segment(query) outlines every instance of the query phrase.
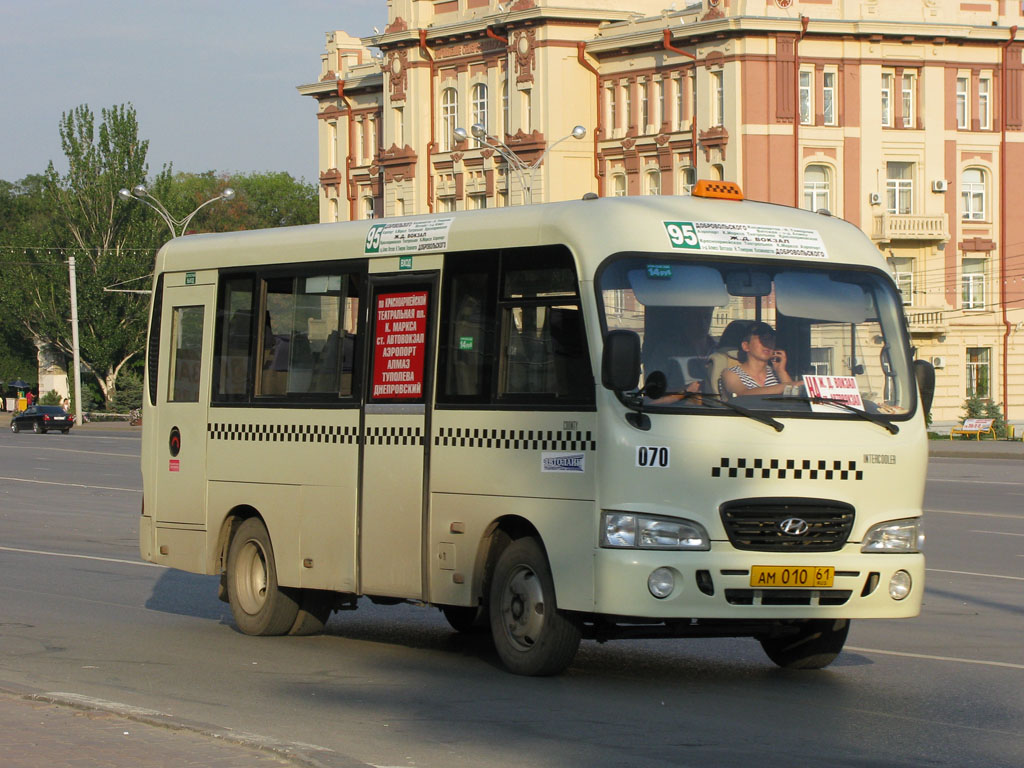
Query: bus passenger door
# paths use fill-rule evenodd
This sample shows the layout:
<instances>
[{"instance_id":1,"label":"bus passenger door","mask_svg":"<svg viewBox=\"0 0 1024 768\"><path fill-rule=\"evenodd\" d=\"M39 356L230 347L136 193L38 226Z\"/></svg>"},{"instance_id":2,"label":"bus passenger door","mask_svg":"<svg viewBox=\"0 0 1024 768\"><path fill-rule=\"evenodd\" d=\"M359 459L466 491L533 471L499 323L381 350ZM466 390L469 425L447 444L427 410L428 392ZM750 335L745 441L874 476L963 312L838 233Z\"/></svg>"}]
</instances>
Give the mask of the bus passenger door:
<instances>
[{"instance_id":1,"label":"bus passenger door","mask_svg":"<svg viewBox=\"0 0 1024 768\"><path fill-rule=\"evenodd\" d=\"M158 408L145 414L145 419L156 418L152 447L155 462L156 494L155 522L159 529L162 525L203 527L206 521L206 473L207 407L209 401L216 272L167 273L162 305L159 353L159 369L156 395Z\"/></svg>"},{"instance_id":2,"label":"bus passenger door","mask_svg":"<svg viewBox=\"0 0 1024 768\"><path fill-rule=\"evenodd\" d=\"M365 387L360 544L360 591L364 594L420 599L424 596L423 555L427 511L426 506L425 467L429 450L428 441L436 307L436 273L420 273L399 277L379 277L372 279L369 325L371 330L369 377Z\"/></svg>"}]
</instances>

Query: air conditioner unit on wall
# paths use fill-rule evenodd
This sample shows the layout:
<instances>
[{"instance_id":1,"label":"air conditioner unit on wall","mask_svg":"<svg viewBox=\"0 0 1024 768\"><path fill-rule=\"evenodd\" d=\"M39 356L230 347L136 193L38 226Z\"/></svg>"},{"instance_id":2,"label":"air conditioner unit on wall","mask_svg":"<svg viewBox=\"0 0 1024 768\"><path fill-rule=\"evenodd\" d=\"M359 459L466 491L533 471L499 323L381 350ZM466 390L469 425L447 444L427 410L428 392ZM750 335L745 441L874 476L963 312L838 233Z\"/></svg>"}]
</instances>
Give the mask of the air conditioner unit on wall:
<instances>
[{"instance_id":1,"label":"air conditioner unit on wall","mask_svg":"<svg viewBox=\"0 0 1024 768\"><path fill-rule=\"evenodd\" d=\"M934 356L930 358L932 364L935 369L944 369L946 366L946 360L944 356Z\"/></svg>"},{"instance_id":2,"label":"air conditioner unit on wall","mask_svg":"<svg viewBox=\"0 0 1024 768\"><path fill-rule=\"evenodd\" d=\"M874 206L881 204L881 196L878 192L873 192L869 194L869 203Z\"/></svg>"},{"instance_id":3,"label":"air conditioner unit on wall","mask_svg":"<svg viewBox=\"0 0 1024 768\"><path fill-rule=\"evenodd\" d=\"M931 185L932 192L939 193L946 192L948 189L948 184L947 180L943 179L938 179L931 182L933 183Z\"/></svg>"}]
</instances>

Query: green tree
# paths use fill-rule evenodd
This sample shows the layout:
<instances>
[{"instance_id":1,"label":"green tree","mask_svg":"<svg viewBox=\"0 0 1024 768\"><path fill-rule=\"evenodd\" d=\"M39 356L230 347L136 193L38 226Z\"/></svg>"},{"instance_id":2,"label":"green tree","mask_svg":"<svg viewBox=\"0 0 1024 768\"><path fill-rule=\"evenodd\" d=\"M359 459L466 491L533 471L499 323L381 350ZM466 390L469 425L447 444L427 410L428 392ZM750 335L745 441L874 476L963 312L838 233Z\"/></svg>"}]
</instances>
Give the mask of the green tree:
<instances>
[{"instance_id":1,"label":"green tree","mask_svg":"<svg viewBox=\"0 0 1024 768\"><path fill-rule=\"evenodd\" d=\"M11 288L9 298L26 333L38 344L51 343L70 357L72 353L68 267L69 256L76 260L80 350L83 369L94 376L107 402L115 391L117 376L125 365L142 352L149 297L137 294L107 293L104 288L151 272L155 250L161 240L143 206L126 205L118 197L119 188L133 186L146 177L148 141L140 140L134 108L122 105L102 110L102 120L97 127L92 110L83 105L62 116L58 130L69 170L62 176L51 161L44 176L43 191L50 221L46 237L52 247L35 252L34 266Z\"/></svg>"}]
</instances>

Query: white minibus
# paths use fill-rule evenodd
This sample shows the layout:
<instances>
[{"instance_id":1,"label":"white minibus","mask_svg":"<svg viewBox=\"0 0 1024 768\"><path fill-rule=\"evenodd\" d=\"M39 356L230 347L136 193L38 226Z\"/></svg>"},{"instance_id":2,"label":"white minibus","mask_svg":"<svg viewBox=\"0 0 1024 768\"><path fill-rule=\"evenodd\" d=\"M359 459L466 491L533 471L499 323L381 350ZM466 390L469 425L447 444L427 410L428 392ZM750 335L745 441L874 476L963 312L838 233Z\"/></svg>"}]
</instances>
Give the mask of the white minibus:
<instances>
[{"instance_id":1,"label":"white minibus","mask_svg":"<svg viewBox=\"0 0 1024 768\"><path fill-rule=\"evenodd\" d=\"M360 600L437 606L458 632L490 631L502 664L519 675L555 674L571 664L581 639L751 637L781 667L822 668L840 654L852 619L917 616L924 591L922 508L927 456L928 365L914 362L900 295L880 252L855 226L827 215L743 200L735 184L701 182L693 195L616 198L177 238L157 256L146 366L140 554L148 561L201 574L217 574L239 630L256 636L321 631L332 611L356 608Z\"/></svg>"}]
</instances>

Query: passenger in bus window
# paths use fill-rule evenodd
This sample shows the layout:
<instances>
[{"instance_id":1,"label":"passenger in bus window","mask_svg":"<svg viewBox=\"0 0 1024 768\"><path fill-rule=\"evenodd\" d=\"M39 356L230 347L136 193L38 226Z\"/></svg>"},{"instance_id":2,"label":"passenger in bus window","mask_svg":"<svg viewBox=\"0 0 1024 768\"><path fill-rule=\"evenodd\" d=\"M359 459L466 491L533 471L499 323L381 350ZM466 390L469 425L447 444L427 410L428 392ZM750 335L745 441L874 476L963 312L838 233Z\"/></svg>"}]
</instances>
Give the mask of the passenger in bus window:
<instances>
[{"instance_id":1,"label":"passenger in bus window","mask_svg":"<svg viewBox=\"0 0 1024 768\"><path fill-rule=\"evenodd\" d=\"M654 371L660 371L666 375L669 398L660 399L657 403L672 402L680 398L672 398L670 393L689 393L711 392L708 377L711 357L716 347L715 342L709 331L713 307L653 307L648 309L646 320L646 340L643 353L644 365L647 375Z\"/></svg>"},{"instance_id":2,"label":"passenger in bus window","mask_svg":"<svg viewBox=\"0 0 1024 768\"><path fill-rule=\"evenodd\" d=\"M726 369L721 376L723 394L733 396L783 394L786 389L799 383L791 378L786 368L787 357L785 350L776 348L776 334L768 323L759 322L752 324L738 350L739 364Z\"/></svg>"}]
</instances>

